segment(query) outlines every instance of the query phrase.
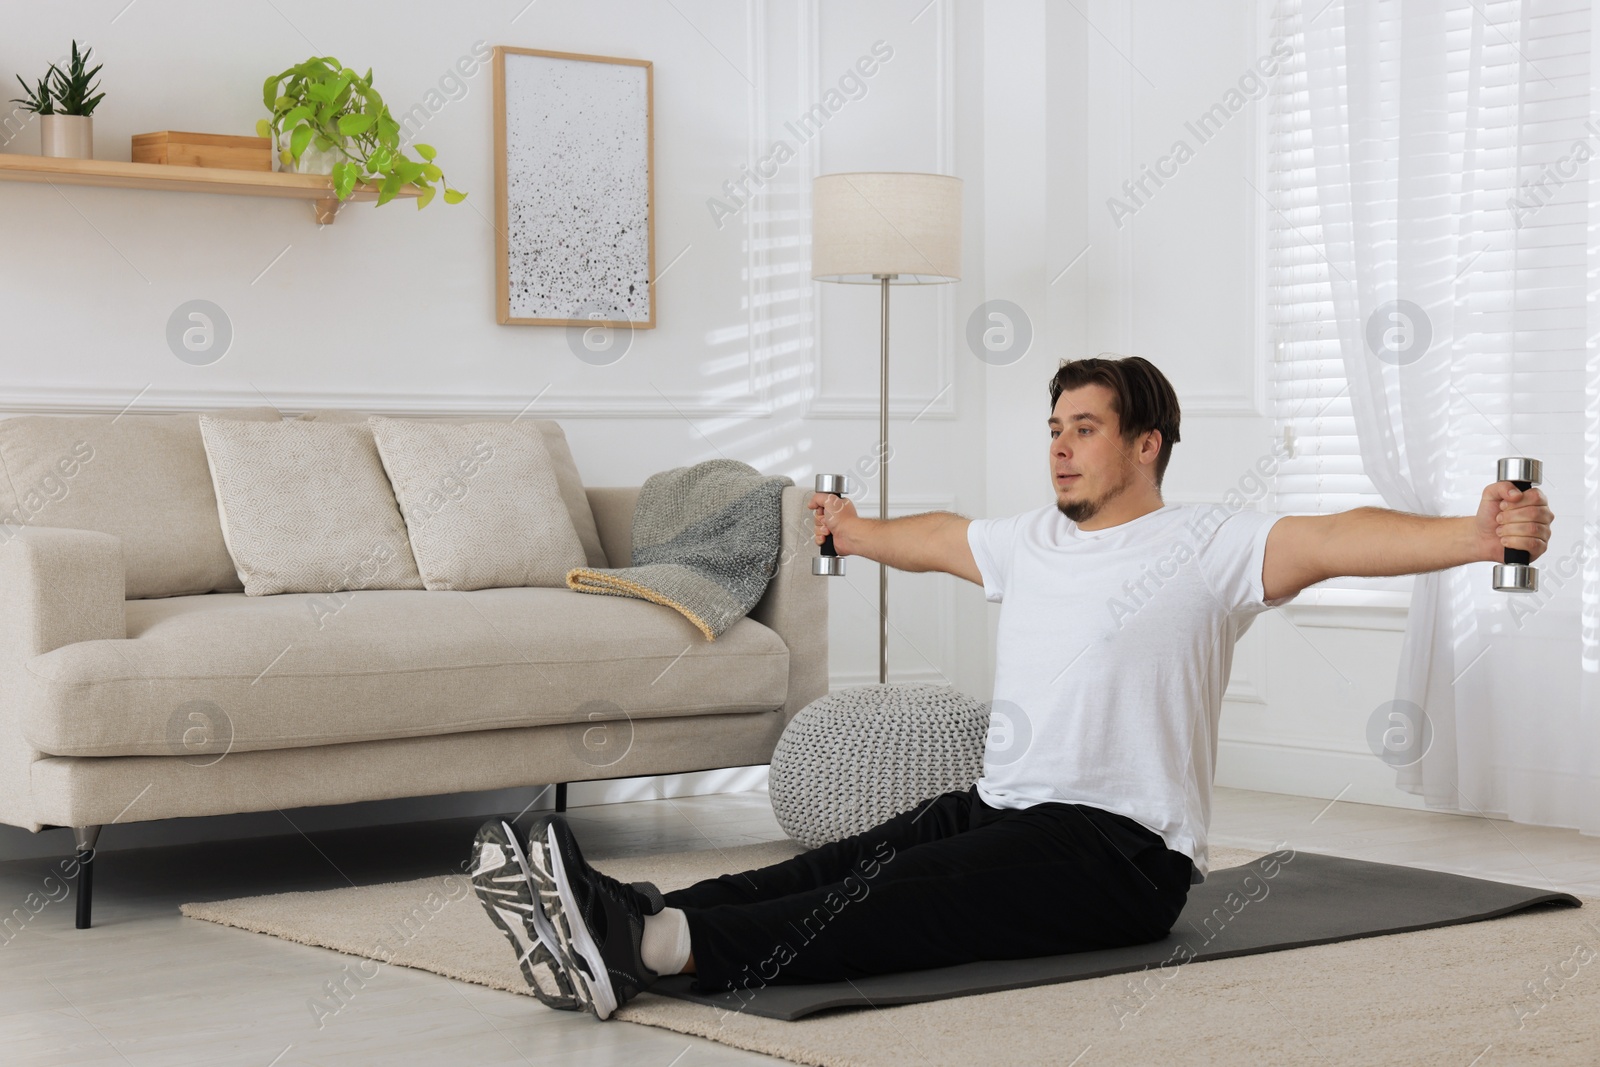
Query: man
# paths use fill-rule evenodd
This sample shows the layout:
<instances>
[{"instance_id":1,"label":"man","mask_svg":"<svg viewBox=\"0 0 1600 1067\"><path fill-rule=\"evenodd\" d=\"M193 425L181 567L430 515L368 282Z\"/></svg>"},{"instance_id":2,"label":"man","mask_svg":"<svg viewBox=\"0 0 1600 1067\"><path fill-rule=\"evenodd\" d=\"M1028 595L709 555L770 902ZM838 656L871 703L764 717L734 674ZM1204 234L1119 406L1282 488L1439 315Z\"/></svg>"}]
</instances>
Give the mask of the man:
<instances>
[{"instance_id":1,"label":"man","mask_svg":"<svg viewBox=\"0 0 1600 1067\"><path fill-rule=\"evenodd\" d=\"M1500 559L1506 547L1543 555L1553 519L1543 494L1501 482L1485 488L1475 517L1431 518L1366 507L1335 515L1279 517L1236 508L1164 506L1159 488L1179 431L1179 405L1169 381L1147 360L1065 360L1050 383L1049 461L1054 503L1007 519L971 521L946 512L876 522L859 516L850 502L819 494L812 499L818 540L831 533L836 550L909 571L944 571L983 586L987 599L1002 603L995 659L994 715L1004 714L1017 751L989 752L982 778L970 789L931 798L872 830L763 869L715 878L664 896L648 884L623 885L586 864L563 817L543 818L524 849L511 825L493 820L478 833L475 887L492 918L511 941L535 994L552 1007L591 1010L602 1019L662 975L691 973L705 990L753 990L770 983L842 980L871 974L1136 944L1164 938L1208 868L1206 840L1219 714L1235 643L1259 612L1283 604L1309 585L1339 575L1399 575Z\"/></svg>"}]
</instances>

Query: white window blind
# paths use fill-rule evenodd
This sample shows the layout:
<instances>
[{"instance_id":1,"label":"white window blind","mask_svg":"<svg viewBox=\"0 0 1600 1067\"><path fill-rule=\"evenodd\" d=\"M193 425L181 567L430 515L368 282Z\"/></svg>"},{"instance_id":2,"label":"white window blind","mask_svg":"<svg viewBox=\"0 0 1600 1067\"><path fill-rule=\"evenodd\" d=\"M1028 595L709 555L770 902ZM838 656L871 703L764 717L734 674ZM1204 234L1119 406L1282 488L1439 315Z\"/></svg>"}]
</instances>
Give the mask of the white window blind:
<instances>
[{"instance_id":1,"label":"white window blind","mask_svg":"<svg viewBox=\"0 0 1600 1067\"><path fill-rule=\"evenodd\" d=\"M1285 513L1330 513L1362 506L1385 506L1382 496L1364 473L1334 319L1329 263L1324 258L1313 155L1306 52L1300 31L1302 0L1281 0L1275 11L1273 38L1284 37L1293 48L1292 57L1281 67L1270 97L1267 139L1266 311L1273 357L1270 369L1273 415L1287 454L1279 463L1273 499L1274 510Z\"/></svg>"},{"instance_id":2,"label":"white window blind","mask_svg":"<svg viewBox=\"0 0 1600 1067\"><path fill-rule=\"evenodd\" d=\"M1280 69L1268 102L1267 138L1266 311L1273 357L1270 368L1272 412L1283 448L1271 499L1272 510L1292 514L1325 514L1366 506L1386 506L1382 496L1364 472L1334 318L1329 265L1324 257L1312 144L1306 52L1300 32L1303 6L1300 0L1281 0L1274 12L1273 38L1287 38L1294 53ZM1410 578L1364 579L1345 578L1322 583L1303 592L1296 602L1305 605L1400 608L1409 602Z\"/></svg>"},{"instance_id":3,"label":"white window blind","mask_svg":"<svg viewBox=\"0 0 1600 1067\"><path fill-rule=\"evenodd\" d=\"M1350 194L1375 212L1394 214L1411 230L1437 236L1427 247L1450 261L1454 282L1436 313L1450 319L1448 346L1426 357L1450 360L1449 387L1442 401L1450 430L1447 468L1451 497L1466 503L1493 477L1493 457L1520 454L1543 458L1548 470L1582 462L1573 447L1583 436L1586 264L1591 235L1585 231L1588 155L1573 161L1578 141L1600 156L1600 122L1587 127L1590 0L1445 0L1427 21L1444 29L1444 117L1430 127L1445 134L1429 144L1447 156L1449 186L1429 185L1435 196L1394 203L1404 172L1398 166L1361 172ZM1272 506L1284 513L1326 513L1385 503L1363 469L1334 320L1330 267L1324 253L1312 135L1312 83L1340 96L1319 102L1318 114L1349 114L1345 34L1358 32L1371 80L1357 87L1369 109L1376 96L1401 120L1421 102L1406 96L1407 36L1423 28L1403 23L1400 2L1363 5L1360 18L1349 20L1340 0L1281 0L1274 6L1272 33L1294 46L1269 95L1267 126L1266 312L1274 357L1271 370L1273 416L1291 451L1280 463ZM1392 604L1409 579L1325 582L1323 603ZM1308 78L1304 19L1318 19L1318 34L1333 33L1335 46L1315 58L1338 69ZM1371 266L1394 265L1399 247L1364 249ZM1406 123L1385 121L1362 135L1395 138ZM1418 48L1417 67L1434 56Z\"/></svg>"}]
</instances>

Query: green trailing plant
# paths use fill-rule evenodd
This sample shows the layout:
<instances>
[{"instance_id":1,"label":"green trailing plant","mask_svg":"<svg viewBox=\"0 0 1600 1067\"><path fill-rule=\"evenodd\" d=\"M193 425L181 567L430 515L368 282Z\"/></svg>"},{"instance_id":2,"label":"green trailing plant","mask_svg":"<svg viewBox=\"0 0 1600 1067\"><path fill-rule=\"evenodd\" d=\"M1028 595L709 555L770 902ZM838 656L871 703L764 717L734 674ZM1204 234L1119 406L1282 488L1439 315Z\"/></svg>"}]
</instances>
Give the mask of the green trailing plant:
<instances>
[{"instance_id":1,"label":"green trailing plant","mask_svg":"<svg viewBox=\"0 0 1600 1067\"><path fill-rule=\"evenodd\" d=\"M86 69L92 54L92 49L87 48L80 54L76 40L71 45L71 57L66 72L51 64L52 89L58 114L89 117L106 94L96 92L100 85L94 80L102 66L98 64L91 69Z\"/></svg>"},{"instance_id":2,"label":"green trailing plant","mask_svg":"<svg viewBox=\"0 0 1600 1067\"><path fill-rule=\"evenodd\" d=\"M342 157L331 169L337 199L349 199L359 181L378 185L378 205L385 204L410 185L419 189L418 208L426 207L442 187L446 203L459 203L467 194L449 187L435 161L435 148L421 143L410 146L419 158L410 158L400 143L401 128L373 86L371 69L363 76L331 57L313 57L265 80L262 99L272 118L258 121L257 134L272 139L285 166L297 164L308 150L335 151Z\"/></svg>"}]
</instances>

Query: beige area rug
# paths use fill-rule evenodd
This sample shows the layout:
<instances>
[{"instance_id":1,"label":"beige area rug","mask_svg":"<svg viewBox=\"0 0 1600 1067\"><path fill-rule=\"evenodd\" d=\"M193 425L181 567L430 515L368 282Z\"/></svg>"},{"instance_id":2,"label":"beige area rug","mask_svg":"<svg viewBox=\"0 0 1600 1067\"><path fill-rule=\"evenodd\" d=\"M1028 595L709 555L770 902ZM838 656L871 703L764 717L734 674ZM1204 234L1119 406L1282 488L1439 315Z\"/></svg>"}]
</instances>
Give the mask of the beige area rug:
<instances>
[{"instance_id":1,"label":"beige area rug","mask_svg":"<svg viewBox=\"0 0 1600 1067\"><path fill-rule=\"evenodd\" d=\"M1025 989L889 1008L827 1013L791 1023L734 1013L644 993L616 1017L809 1064L850 1067L994 1064L1126 1065L1216 1063L1427 1065L1478 1067L1509 1064L1600 1065L1600 899L1583 908L1540 907L1494 920ZM183 906L184 915L527 995L511 952L459 875L361 888L254 897ZM596 866L625 881L648 879L669 890L708 877L776 862L801 851L793 842L775 842L725 849L611 860L596 855ZM1213 848L1213 868L1247 864L1262 852ZM529 1011L546 1010L529 996Z\"/></svg>"}]
</instances>

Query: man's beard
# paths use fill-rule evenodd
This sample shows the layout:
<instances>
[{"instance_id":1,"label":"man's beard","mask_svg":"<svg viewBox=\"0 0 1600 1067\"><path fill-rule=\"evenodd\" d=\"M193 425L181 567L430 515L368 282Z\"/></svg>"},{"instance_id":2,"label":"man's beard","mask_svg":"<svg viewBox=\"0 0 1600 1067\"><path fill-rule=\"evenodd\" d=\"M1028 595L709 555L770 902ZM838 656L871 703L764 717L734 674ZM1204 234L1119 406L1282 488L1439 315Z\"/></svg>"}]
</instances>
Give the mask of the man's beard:
<instances>
[{"instance_id":1,"label":"man's beard","mask_svg":"<svg viewBox=\"0 0 1600 1067\"><path fill-rule=\"evenodd\" d=\"M1097 514L1105 502L1103 498L1099 500L1087 501L1077 501L1065 504L1058 503L1058 509L1063 515L1076 524L1080 525Z\"/></svg>"},{"instance_id":2,"label":"man's beard","mask_svg":"<svg viewBox=\"0 0 1600 1067\"><path fill-rule=\"evenodd\" d=\"M1117 496L1131 484L1133 474L1126 468L1120 481L1097 499L1077 501L1063 504L1058 500L1057 507L1062 514L1076 524L1080 525L1092 518L1102 510L1104 506Z\"/></svg>"}]
</instances>

